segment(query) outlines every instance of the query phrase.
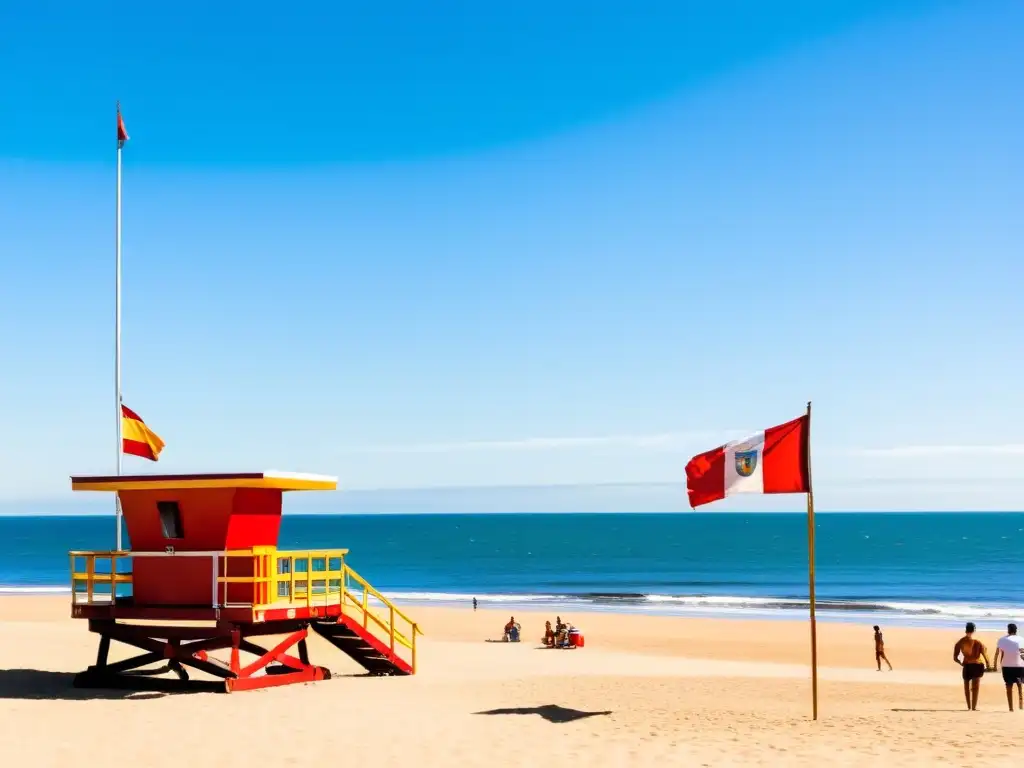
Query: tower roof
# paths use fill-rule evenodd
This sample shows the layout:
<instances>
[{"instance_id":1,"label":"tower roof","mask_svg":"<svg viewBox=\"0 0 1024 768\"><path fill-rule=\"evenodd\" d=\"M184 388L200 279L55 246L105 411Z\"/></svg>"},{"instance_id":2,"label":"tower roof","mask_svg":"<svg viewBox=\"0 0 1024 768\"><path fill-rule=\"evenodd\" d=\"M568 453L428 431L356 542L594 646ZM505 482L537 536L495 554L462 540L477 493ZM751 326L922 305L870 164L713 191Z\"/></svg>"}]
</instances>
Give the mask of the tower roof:
<instances>
[{"instance_id":1,"label":"tower roof","mask_svg":"<svg viewBox=\"0 0 1024 768\"><path fill-rule=\"evenodd\" d=\"M177 489L243 488L260 488L287 491L314 490L336 490L337 478L331 476L270 470L262 472L236 473L123 475L91 476L71 476L71 482L73 491L109 491Z\"/></svg>"}]
</instances>

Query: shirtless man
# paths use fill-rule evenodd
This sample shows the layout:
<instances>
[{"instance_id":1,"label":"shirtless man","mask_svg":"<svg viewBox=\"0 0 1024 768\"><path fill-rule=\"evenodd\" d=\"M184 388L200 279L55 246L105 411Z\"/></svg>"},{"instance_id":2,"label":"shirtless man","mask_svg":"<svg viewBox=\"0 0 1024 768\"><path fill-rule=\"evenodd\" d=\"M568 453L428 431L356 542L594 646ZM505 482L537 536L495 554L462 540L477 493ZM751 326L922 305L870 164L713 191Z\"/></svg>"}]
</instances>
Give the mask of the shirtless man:
<instances>
[{"instance_id":1,"label":"shirtless man","mask_svg":"<svg viewBox=\"0 0 1024 768\"><path fill-rule=\"evenodd\" d=\"M973 622L967 622L965 629L965 635L954 645L953 654L953 660L962 667L962 675L966 703L969 711L976 711L981 679L984 673L991 665L985 646L982 642L973 637L976 627Z\"/></svg>"},{"instance_id":2,"label":"shirtless man","mask_svg":"<svg viewBox=\"0 0 1024 768\"><path fill-rule=\"evenodd\" d=\"M873 628L874 632L875 654L876 661L879 673L881 670L881 661L884 660L888 666L889 670L892 671L892 666L885 654L883 637L879 627L876 624Z\"/></svg>"}]
</instances>

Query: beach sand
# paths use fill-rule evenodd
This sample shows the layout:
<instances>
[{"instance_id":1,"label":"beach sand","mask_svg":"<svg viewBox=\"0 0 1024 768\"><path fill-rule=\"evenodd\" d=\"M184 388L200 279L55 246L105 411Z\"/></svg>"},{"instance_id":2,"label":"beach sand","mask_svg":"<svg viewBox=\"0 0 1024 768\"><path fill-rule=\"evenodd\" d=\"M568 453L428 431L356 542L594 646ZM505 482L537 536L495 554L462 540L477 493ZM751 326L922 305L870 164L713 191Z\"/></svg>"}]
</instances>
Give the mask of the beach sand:
<instances>
[{"instance_id":1,"label":"beach sand","mask_svg":"<svg viewBox=\"0 0 1024 768\"><path fill-rule=\"evenodd\" d=\"M509 615L502 611L406 607L427 633L420 641L419 674L404 678L366 678L356 664L317 637L311 640L311 657L335 673L330 681L239 693L173 695L73 689L72 675L93 662L97 643L84 621L70 620L67 598L0 597L0 746L4 766L130 765L151 766L333 765L392 766L574 766L887 765L1007 766L1019 762L1024 744L1024 712L1008 713L1002 680L990 672L983 680L978 713L965 711L959 668L950 660L957 630L884 628L887 652L897 671L876 672L870 626L819 623L820 720L812 722L807 622L691 619L599 613L562 614L584 631L587 647L570 652L537 647L547 615L516 613L525 634L520 644L493 643ZM998 634L980 633L992 654ZM114 644L111 658L131 655Z\"/></svg>"}]
</instances>

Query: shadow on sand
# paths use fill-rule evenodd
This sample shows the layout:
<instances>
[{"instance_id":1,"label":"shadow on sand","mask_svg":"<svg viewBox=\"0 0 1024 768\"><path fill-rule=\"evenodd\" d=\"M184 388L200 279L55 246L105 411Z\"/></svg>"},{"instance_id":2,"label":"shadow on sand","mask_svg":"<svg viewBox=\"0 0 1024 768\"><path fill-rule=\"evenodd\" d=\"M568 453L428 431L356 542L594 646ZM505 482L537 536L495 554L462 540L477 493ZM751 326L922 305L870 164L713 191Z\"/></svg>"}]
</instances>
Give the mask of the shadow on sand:
<instances>
[{"instance_id":1,"label":"shadow on sand","mask_svg":"<svg viewBox=\"0 0 1024 768\"><path fill-rule=\"evenodd\" d=\"M612 714L612 711L583 711L556 705L544 705L533 707L501 708L473 713L477 715L528 715L535 714L552 723L566 723L594 716L606 716Z\"/></svg>"},{"instance_id":2,"label":"shadow on sand","mask_svg":"<svg viewBox=\"0 0 1024 768\"><path fill-rule=\"evenodd\" d=\"M160 692L144 692L127 690L75 688L73 684L76 673L58 672L28 669L0 669L0 699L42 700L53 699L67 700L126 699L138 700L159 698L167 694Z\"/></svg>"}]
</instances>

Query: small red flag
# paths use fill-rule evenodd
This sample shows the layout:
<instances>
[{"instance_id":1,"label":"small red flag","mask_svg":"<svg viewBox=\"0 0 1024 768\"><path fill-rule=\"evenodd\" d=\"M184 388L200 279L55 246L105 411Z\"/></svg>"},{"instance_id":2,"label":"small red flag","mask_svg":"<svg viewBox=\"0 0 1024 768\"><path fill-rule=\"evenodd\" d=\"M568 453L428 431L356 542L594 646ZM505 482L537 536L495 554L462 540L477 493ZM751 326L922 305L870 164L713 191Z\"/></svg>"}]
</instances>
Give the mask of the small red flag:
<instances>
[{"instance_id":1,"label":"small red flag","mask_svg":"<svg viewBox=\"0 0 1024 768\"><path fill-rule=\"evenodd\" d=\"M736 441L695 456L686 466L687 486L690 504L694 508L739 493L777 494L782 493L806 493L810 491L808 428L809 417L806 415L781 425L769 428L744 440Z\"/></svg>"},{"instance_id":2,"label":"small red flag","mask_svg":"<svg viewBox=\"0 0 1024 768\"><path fill-rule=\"evenodd\" d=\"M117 139L119 146L121 145L129 139L120 110L119 106L118 104L117 113Z\"/></svg>"}]
</instances>

